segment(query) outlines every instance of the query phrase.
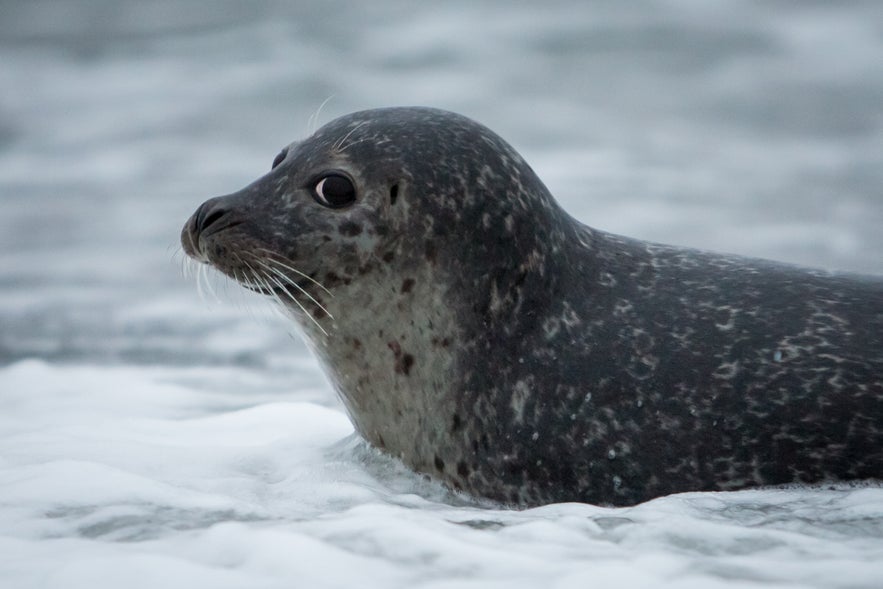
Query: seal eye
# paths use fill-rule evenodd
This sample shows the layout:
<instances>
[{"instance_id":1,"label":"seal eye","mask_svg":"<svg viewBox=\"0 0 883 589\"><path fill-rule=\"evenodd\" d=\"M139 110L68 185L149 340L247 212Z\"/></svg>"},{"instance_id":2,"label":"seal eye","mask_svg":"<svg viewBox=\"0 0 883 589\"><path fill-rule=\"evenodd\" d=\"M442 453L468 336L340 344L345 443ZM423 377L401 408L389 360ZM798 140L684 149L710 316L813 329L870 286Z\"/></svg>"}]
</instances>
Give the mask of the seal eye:
<instances>
[{"instance_id":1,"label":"seal eye","mask_svg":"<svg viewBox=\"0 0 883 589\"><path fill-rule=\"evenodd\" d=\"M332 208L340 208L353 203L356 197L355 189L349 178L339 174L330 174L321 178L316 184L314 189L316 201L323 205Z\"/></svg>"},{"instance_id":2,"label":"seal eye","mask_svg":"<svg viewBox=\"0 0 883 589\"><path fill-rule=\"evenodd\" d=\"M284 148L274 159L272 164L271 169L275 169L278 165L282 163L286 157L288 152L288 148Z\"/></svg>"}]
</instances>

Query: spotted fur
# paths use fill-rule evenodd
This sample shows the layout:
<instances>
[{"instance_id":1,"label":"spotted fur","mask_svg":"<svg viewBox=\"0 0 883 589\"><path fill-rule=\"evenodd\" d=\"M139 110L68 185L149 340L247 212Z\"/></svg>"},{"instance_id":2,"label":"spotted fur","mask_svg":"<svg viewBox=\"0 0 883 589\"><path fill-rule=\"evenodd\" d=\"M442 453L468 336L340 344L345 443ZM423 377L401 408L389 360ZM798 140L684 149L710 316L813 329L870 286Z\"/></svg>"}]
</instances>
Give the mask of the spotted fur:
<instances>
[{"instance_id":1,"label":"spotted fur","mask_svg":"<svg viewBox=\"0 0 883 589\"><path fill-rule=\"evenodd\" d=\"M415 469L472 494L521 505L574 501L623 505L678 491L723 490L787 483L883 478L883 278L832 274L763 261L647 243L590 229L566 215L523 159L497 135L464 117L430 108L397 108L359 112L332 122L301 143L292 144L277 168L240 192L208 201L186 225L182 237L186 252L254 288L272 294L295 314L361 435ZM324 208L310 195L315 178L328 169L347 173L356 186L357 202L338 211ZM246 260L261 260L277 269L271 279L245 267Z\"/></svg>"}]
</instances>

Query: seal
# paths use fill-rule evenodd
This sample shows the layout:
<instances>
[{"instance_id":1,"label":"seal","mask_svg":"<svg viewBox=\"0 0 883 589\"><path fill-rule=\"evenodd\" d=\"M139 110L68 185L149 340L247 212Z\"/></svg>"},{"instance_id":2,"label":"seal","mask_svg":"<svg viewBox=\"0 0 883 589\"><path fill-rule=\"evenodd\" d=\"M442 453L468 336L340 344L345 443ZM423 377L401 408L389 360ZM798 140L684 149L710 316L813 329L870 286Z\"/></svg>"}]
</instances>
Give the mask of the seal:
<instances>
[{"instance_id":1,"label":"seal","mask_svg":"<svg viewBox=\"0 0 883 589\"><path fill-rule=\"evenodd\" d=\"M527 163L500 136L465 117L429 108L389 108L355 113L332 121L303 142L291 144L278 155L270 172L243 190L204 202L181 232L184 252L254 290L272 297L293 315L339 394L358 433L414 469L470 494L520 506L566 501L627 505L670 493L883 477L883 278L828 273L771 262L648 243L599 231L577 222L562 209Z\"/></svg>"}]
</instances>

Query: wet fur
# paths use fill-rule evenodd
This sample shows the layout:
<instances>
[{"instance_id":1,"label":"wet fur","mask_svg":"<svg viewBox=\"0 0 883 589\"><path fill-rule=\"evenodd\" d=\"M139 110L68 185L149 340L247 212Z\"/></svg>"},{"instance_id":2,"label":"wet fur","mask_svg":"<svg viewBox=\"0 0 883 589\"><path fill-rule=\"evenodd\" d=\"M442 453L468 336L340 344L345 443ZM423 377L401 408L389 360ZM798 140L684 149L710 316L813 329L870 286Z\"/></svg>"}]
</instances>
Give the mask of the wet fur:
<instances>
[{"instance_id":1,"label":"wet fur","mask_svg":"<svg viewBox=\"0 0 883 589\"><path fill-rule=\"evenodd\" d=\"M837 275L768 262L641 242L588 228L566 215L523 159L497 135L464 117L432 109L402 108L359 112L332 122L301 143L292 144L279 167L240 192L207 201L187 224L181 238L186 253L288 307L303 329L362 436L416 469L472 494L521 505L576 501L622 505L678 491L739 489L756 485L883 478L883 279ZM318 173L339 169L354 179L358 202L341 211L322 208L310 194ZM202 231L200 223L220 212L223 230Z\"/></svg>"}]
</instances>

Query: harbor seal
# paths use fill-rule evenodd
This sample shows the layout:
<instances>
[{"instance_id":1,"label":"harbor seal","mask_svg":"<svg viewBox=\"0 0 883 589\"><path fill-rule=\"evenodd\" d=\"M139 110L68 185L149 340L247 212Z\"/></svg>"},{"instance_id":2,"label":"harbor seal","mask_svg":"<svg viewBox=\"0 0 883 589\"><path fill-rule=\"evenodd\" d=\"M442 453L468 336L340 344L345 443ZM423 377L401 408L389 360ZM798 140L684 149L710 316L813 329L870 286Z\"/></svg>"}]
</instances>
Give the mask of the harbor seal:
<instances>
[{"instance_id":1,"label":"harbor seal","mask_svg":"<svg viewBox=\"0 0 883 589\"><path fill-rule=\"evenodd\" d=\"M186 224L181 235L185 252L254 290L272 297L293 315L346 407L355 428L366 440L417 470L469 494L523 507L567 500L624 506L675 492L738 489L754 486L883 478L883 278L838 275L771 262L643 242L587 227L566 214L522 157L495 133L463 116L429 108L391 108L358 112L335 120L279 153L270 172L239 192L206 201Z\"/></svg>"}]
</instances>

